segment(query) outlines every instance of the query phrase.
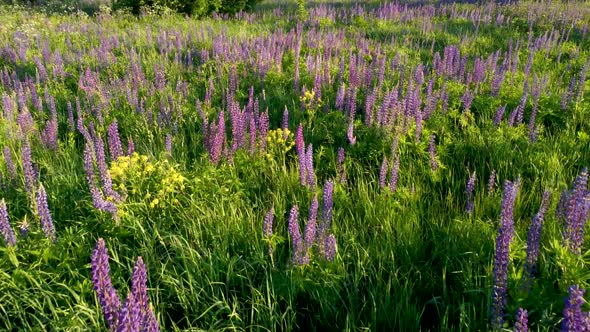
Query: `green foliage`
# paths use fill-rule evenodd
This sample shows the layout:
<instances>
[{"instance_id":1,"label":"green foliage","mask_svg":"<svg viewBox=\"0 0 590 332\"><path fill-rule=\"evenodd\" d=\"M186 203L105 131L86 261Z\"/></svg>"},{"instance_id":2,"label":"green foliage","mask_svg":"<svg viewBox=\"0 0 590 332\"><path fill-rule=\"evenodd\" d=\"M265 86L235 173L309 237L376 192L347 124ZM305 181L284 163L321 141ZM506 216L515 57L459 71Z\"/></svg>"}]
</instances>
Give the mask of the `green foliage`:
<instances>
[{"instance_id":1,"label":"green foliage","mask_svg":"<svg viewBox=\"0 0 590 332\"><path fill-rule=\"evenodd\" d=\"M261 0L115 0L113 6L116 9L129 8L134 14L138 14L143 10L157 10L166 8L179 13L192 15L197 17L207 15L213 12L220 13L234 14L241 11L251 10Z\"/></svg>"},{"instance_id":2,"label":"green foliage","mask_svg":"<svg viewBox=\"0 0 590 332\"><path fill-rule=\"evenodd\" d=\"M305 21L309 15L306 6L306 0L297 0L297 16L299 21Z\"/></svg>"},{"instance_id":3,"label":"green foliage","mask_svg":"<svg viewBox=\"0 0 590 332\"><path fill-rule=\"evenodd\" d=\"M134 17L124 12L103 10L93 17L80 13L56 15L27 8L0 7L0 65L3 79L12 82L14 77L36 87L45 109L29 108L36 128L30 135L34 165L48 194L48 202L57 230L57 243L46 241L23 177L19 126L5 115L4 103L0 100L0 147L9 147L18 173L14 180L0 151L0 199L7 201L10 223L17 234L17 248L6 247L0 238L0 331L102 331L106 326L90 277L90 256L98 238L104 238L109 249L113 285L123 296L127 291L135 257L142 256L148 269L148 293L162 331L230 330L311 331L488 331L494 255L504 180L523 179L515 209L515 237L511 246L506 328L511 328L517 307L529 309L531 330L548 331L560 329L565 294L569 285L590 286L590 232L580 256L569 252L562 243L563 221L554 216L560 193L590 161L589 84L583 83L584 94L562 111L559 97L567 88L569 75L578 75L590 53L588 37L582 38L580 26L567 26L570 37L561 36L558 5L542 4L554 12L534 18L533 39L547 34L564 41L559 47L541 48L533 59L531 73L550 77L547 90L540 96L537 115L538 139L532 143L527 124L508 125L506 119L522 98L527 51L522 45L516 74L509 73L497 96L489 96L489 78L477 88L453 77L439 76L433 85L433 94L449 93L449 104L443 113L441 102L423 123L421 137L414 118L402 118L403 106L398 104L390 126L366 125L365 97L377 86L378 60L387 55L385 77L374 108L382 106L386 91L401 90L398 101L402 101L417 63L433 68L433 54L448 45L459 45L471 71L474 57L506 51L508 39L526 46L530 26L526 16L529 3L485 7L477 35L469 18L480 18L474 5L454 5L438 16L438 8L409 5L394 20L376 17L371 3L329 1L326 12L310 10L317 1L273 2L253 14L223 19L199 17L213 12L234 13L255 6L253 1L119 0L116 5L136 12L162 11L170 15ZM261 112L268 110L270 126L264 150L241 148L215 166L208 160L202 119L194 104L200 100L210 128L220 109L229 119L225 95L234 69L237 77L236 98L244 108L250 86ZM114 188L120 195L118 220L94 207L83 168L84 136L69 127L66 102L73 102L75 115L104 138L110 121L117 120L123 144L133 137L136 153L108 163ZM323 185L329 180L335 181L332 231L338 241L334 262L325 261L314 247L311 263L300 267L291 265L291 244L288 229L288 210L298 204L302 230L313 198L317 194L321 205ZM520 289L526 255L526 236L544 189L551 192L551 203L543 226L537 274L530 292ZM349 88L351 54L375 76L358 91L356 118L334 106L341 81ZM305 143L313 145L313 161L317 182L315 188L301 187L294 135L299 124L303 126ZM59 124L59 149L44 148L38 132L49 117L45 91L55 97ZM50 77L42 82L32 57L43 57L44 41L63 55L66 77L52 78L53 60L43 61ZM386 158L391 166L396 152L401 164L396 192L378 185L381 162ZM200 58L214 46L255 45L251 57L243 59L239 49L229 49L229 60L220 55ZM295 45L297 23L302 28L299 87L306 86L306 94L295 90L296 53L290 46L281 54L282 45ZM474 171L477 175L473 215L465 213L465 182ZM80 75L87 68L100 74L95 91L86 94L80 86ZM272 207L275 212L273 235L267 238L262 232L264 214ZM8 84L0 84L0 97L12 100L17 109L19 93ZM469 112L463 112L461 97L468 87L477 93ZM428 138L435 134L437 170L431 170ZM154 68L164 65L164 88L154 90ZM496 20L498 12L512 18L512 25L500 26L483 22ZM316 73L330 77L322 82L321 97L312 91ZM495 127L493 121L497 107L507 105L504 121ZM344 179L339 175L337 150L345 148ZM10 60L10 47L17 52L26 45L25 59ZM287 132L281 128L284 108L290 110ZM211 79L214 92L209 105L203 101ZM171 154L164 149L167 134L174 135ZM498 173L491 192L486 187L492 170ZM132 61L146 78L130 76ZM579 4L580 17L590 17L588 5ZM231 147L231 120L226 120L228 151ZM356 144L349 143L346 132L352 123ZM182 52L175 52L176 36L182 37ZM524 121L530 118L532 102L526 103ZM22 225L31 226L26 236L18 233ZM80 114L75 109L76 97L83 104ZM321 63L327 70L308 71ZM143 108L132 106L134 96ZM400 86L400 69L406 71Z\"/></svg>"}]
</instances>

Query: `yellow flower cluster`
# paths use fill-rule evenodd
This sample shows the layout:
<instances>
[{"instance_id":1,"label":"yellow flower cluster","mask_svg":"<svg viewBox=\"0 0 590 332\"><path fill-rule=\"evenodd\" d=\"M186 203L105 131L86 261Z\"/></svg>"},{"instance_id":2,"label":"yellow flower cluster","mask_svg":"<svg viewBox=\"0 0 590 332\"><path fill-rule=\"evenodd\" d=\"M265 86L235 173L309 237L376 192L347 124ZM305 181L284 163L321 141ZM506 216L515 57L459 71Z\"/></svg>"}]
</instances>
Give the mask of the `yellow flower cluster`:
<instances>
[{"instance_id":1,"label":"yellow flower cluster","mask_svg":"<svg viewBox=\"0 0 590 332\"><path fill-rule=\"evenodd\" d=\"M266 157L272 160L274 156L286 154L295 144L293 137L293 133L288 129L284 130L280 128L269 131L266 139L267 143L267 150Z\"/></svg>"},{"instance_id":2,"label":"yellow flower cluster","mask_svg":"<svg viewBox=\"0 0 590 332\"><path fill-rule=\"evenodd\" d=\"M114 184L122 191L130 194L148 202L149 208L154 208L159 206L163 206L168 202L174 204L179 204L176 194L185 189L185 184L186 178L166 160L159 162L150 162L146 156L135 153L131 156L123 156L112 162L109 171Z\"/></svg>"}]
</instances>

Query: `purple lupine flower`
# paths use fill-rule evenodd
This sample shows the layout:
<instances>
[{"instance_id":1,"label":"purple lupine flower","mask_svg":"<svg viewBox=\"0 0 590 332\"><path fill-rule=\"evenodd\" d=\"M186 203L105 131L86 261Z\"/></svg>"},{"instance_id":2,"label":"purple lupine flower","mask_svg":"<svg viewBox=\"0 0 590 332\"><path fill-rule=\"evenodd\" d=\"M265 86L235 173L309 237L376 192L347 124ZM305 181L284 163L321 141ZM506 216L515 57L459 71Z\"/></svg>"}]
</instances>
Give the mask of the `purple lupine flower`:
<instances>
[{"instance_id":1,"label":"purple lupine flower","mask_svg":"<svg viewBox=\"0 0 590 332\"><path fill-rule=\"evenodd\" d=\"M585 227L590 211L590 194L587 189L588 179L588 169L585 167L575 180L572 190L567 194L567 203L563 212L565 216L565 221L564 240L567 246L573 253L580 254L584 239Z\"/></svg>"},{"instance_id":2,"label":"purple lupine flower","mask_svg":"<svg viewBox=\"0 0 590 332\"><path fill-rule=\"evenodd\" d=\"M55 230L50 212L48 207L47 196L46 192L42 184L37 193L36 201L37 205L37 214L40 220L41 225L46 238L51 240L53 242L57 241L56 240Z\"/></svg>"},{"instance_id":3,"label":"purple lupine flower","mask_svg":"<svg viewBox=\"0 0 590 332\"><path fill-rule=\"evenodd\" d=\"M133 295L134 300L136 301L140 311L140 315L139 320L143 322L145 316L149 310L149 299L147 293L147 274L146 267L141 256L138 256L134 267L132 280L131 291Z\"/></svg>"},{"instance_id":4,"label":"purple lupine flower","mask_svg":"<svg viewBox=\"0 0 590 332\"><path fill-rule=\"evenodd\" d=\"M571 102L576 84L576 77L574 76L570 79L570 83L568 89L563 92L560 104L562 110L566 110L568 106Z\"/></svg>"},{"instance_id":5,"label":"purple lupine flower","mask_svg":"<svg viewBox=\"0 0 590 332\"><path fill-rule=\"evenodd\" d=\"M561 194L560 197L556 210L556 218L559 219L561 218L565 220L566 216L567 207L569 200L570 196L569 198L570 192L566 189L564 189Z\"/></svg>"},{"instance_id":6,"label":"purple lupine flower","mask_svg":"<svg viewBox=\"0 0 590 332\"><path fill-rule=\"evenodd\" d=\"M3 198L0 202L0 233L2 233L5 242L7 246L16 246L16 239L15 234L11 226L9 221L9 217L7 207Z\"/></svg>"},{"instance_id":7,"label":"purple lupine flower","mask_svg":"<svg viewBox=\"0 0 590 332\"><path fill-rule=\"evenodd\" d=\"M292 263L296 265L301 265L303 256L303 241L300 230L299 225L299 215L298 206L296 205L291 208L289 217L288 226L289 233L291 238L292 246Z\"/></svg>"},{"instance_id":8,"label":"purple lupine flower","mask_svg":"<svg viewBox=\"0 0 590 332\"><path fill-rule=\"evenodd\" d=\"M52 150L57 150L58 146L57 140L58 125L57 114L54 112L52 112L52 116L46 123L45 127L41 133L41 139L44 145L48 148Z\"/></svg>"},{"instance_id":9,"label":"purple lupine flower","mask_svg":"<svg viewBox=\"0 0 590 332\"><path fill-rule=\"evenodd\" d=\"M441 93L440 99L441 101L441 113L444 115L446 112L448 108L448 101L449 95L447 91L446 90L442 90Z\"/></svg>"},{"instance_id":10,"label":"purple lupine flower","mask_svg":"<svg viewBox=\"0 0 590 332\"><path fill-rule=\"evenodd\" d=\"M14 103L13 99L9 96L5 94L4 93L2 97L2 101L4 116L5 118L11 121L13 120L14 112Z\"/></svg>"},{"instance_id":11,"label":"purple lupine flower","mask_svg":"<svg viewBox=\"0 0 590 332\"><path fill-rule=\"evenodd\" d=\"M266 148L267 140L266 142L268 132L269 130L269 121L268 108L266 111L260 114L259 121L259 140L260 148L263 152Z\"/></svg>"},{"instance_id":12,"label":"purple lupine flower","mask_svg":"<svg viewBox=\"0 0 590 332\"><path fill-rule=\"evenodd\" d=\"M339 147L338 149L337 156L337 170L338 176L340 183L344 183L346 180L346 175L344 169L345 152L343 147Z\"/></svg>"},{"instance_id":13,"label":"purple lupine flower","mask_svg":"<svg viewBox=\"0 0 590 332\"><path fill-rule=\"evenodd\" d=\"M264 218L263 225L263 236L267 238L271 238L273 234L274 209L274 207L271 207L271 208L266 214ZM272 246L269 242L269 255L273 256L272 255L273 251Z\"/></svg>"},{"instance_id":14,"label":"purple lupine flower","mask_svg":"<svg viewBox=\"0 0 590 332\"><path fill-rule=\"evenodd\" d=\"M104 143L101 137L97 134L95 134L94 141L94 145L96 156L96 160L102 185L103 190L106 195L112 197L115 201L120 201L121 199L120 195L113 189L111 176L108 170L105 153L104 147ZM93 128L93 126L90 127Z\"/></svg>"},{"instance_id":15,"label":"purple lupine flower","mask_svg":"<svg viewBox=\"0 0 590 332\"><path fill-rule=\"evenodd\" d=\"M283 139L287 140L287 130L289 126L289 112L286 105L283 113L282 124Z\"/></svg>"},{"instance_id":16,"label":"purple lupine flower","mask_svg":"<svg viewBox=\"0 0 590 332\"><path fill-rule=\"evenodd\" d=\"M333 205L333 198L334 182L331 180L329 180L324 184L323 197L322 220L329 226L332 219Z\"/></svg>"},{"instance_id":17,"label":"purple lupine flower","mask_svg":"<svg viewBox=\"0 0 590 332\"><path fill-rule=\"evenodd\" d=\"M380 167L379 180L379 186L381 189L385 188L387 179L388 163L387 159L385 156Z\"/></svg>"},{"instance_id":18,"label":"purple lupine flower","mask_svg":"<svg viewBox=\"0 0 590 332\"><path fill-rule=\"evenodd\" d=\"M400 161L399 156L395 155L394 162L391 171L389 186L391 192L395 192L397 187L399 172Z\"/></svg>"},{"instance_id":19,"label":"purple lupine flower","mask_svg":"<svg viewBox=\"0 0 590 332\"><path fill-rule=\"evenodd\" d=\"M583 331L590 331L590 312L584 312L582 313L583 319Z\"/></svg>"},{"instance_id":20,"label":"purple lupine flower","mask_svg":"<svg viewBox=\"0 0 590 332\"><path fill-rule=\"evenodd\" d=\"M135 151L135 149L134 142L132 137L129 137L128 139L127 156L131 156Z\"/></svg>"},{"instance_id":21,"label":"purple lupine flower","mask_svg":"<svg viewBox=\"0 0 590 332\"><path fill-rule=\"evenodd\" d=\"M109 150L111 156L111 160L115 161L116 160L123 155L123 150L119 134L117 121L115 120L109 125L107 138L108 142Z\"/></svg>"},{"instance_id":22,"label":"purple lupine flower","mask_svg":"<svg viewBox=\"0 0 590 332\"><path fill-rule=\"evenodd\" d=\"M494 263L494 278L493 297L492 318L491 322L494 329L501 329L504 319L504 308L506 304L506 294L508 282L508 276L509 250L514 232L513 210L518 188L518 184L506 181L504 185L504 190L501 209L500 227L496 241L496 249Z\"/></svg>"},{"instance_id":23,"label":"purple lupine flower","mask_svg":"<svg viewBox=\"0 0 590 332\"><path fill-rule=\"evenodd\" d=\"M37 73L42 81L45 81L48 77L48 75L45 67L41 61L39 57L35 56L34 55L33 59L36 65L37 69Z\"/></svg>"},{"instance_id":24,"label":"purple lupine flower","mask_svg":"<svg viewBox=\"0 0 590 332\"><path fill-rule=\"evenodd\" d=\"M435 141L436 137L433 133L430 138L429 145L429 151L431 167L432 170L435 171L437 170L439 166L437 161L436 158L436 150Z\"/></svg>"},{"instance_id":25,"label":"purple lupine flower","mask_svg":"<svg viewBox=\"0 0 590 332\"><path fill-rule=\"evenodd\" d=\"M423 121L422 117L423 115L421 109L420 111L420 107L417 107L415 111L415 118L416 128L415 135L415 139L417 143L420 142L423 125Z\"/></svg>"},{"instance_id":26,"label":"purple lupine flower","mask_svg":"<svg viewBox=\"0 0 590 332\"><path fill-rule=\"evenodd\" d=\"M461 99L462 99L463 105L463 112L467 112L470 110L474 97L474 95L468 88L464 93Z\"/></svg>"},{"instance_id":27,"label":"purple lupine flower","mask_svg":"<svg viewBox=\"0 0 590 332\"><path fill-rule=\"evenodd\" d=\"M318 200L317 193L313 199L310 205L308 219L304 232L304 242L306 250L312 247L313 243L316 238L317 225L318 205L319 205Z\"/></svg>"},{"instance_id":28,"label":"purple lupine flower","mask_svg":"<svg viewBox=\"0 0 590 332\"><path fill-rule=\"evenodd\" d=\"M309 144L306 151L305 157L305 161L307 173L307 183L312 190L315 186L315 174L313 162L313 145Z\"/></svg>"},{"instance_id":29,"label":"purple lupine flower","mask_svg":"<svg viewBox=\"0 0 590 332\"><path fill-rule=\"evenodd\" d=\"M160 332L159 326L153 311L150 309L145 317L144 324L142 328L141 327L140 332Z\"/></svg>"},{"instance_id":30,"label":"purple lupine flower","mask_svg":"<svg viewBox=\"0 0 590 332\"><path fill-rule=\"evenodd\" d=\"M519 308L516 315L516 321L514 327L513 332L528 332L528 314L527 310L520 308Z\"/></svg>"},{"instance_id":31,"label":"purple lupine flower","mask_svg":"<svg viewBox=\"0 0 590 332\"><path fill-rule=\"evenodd\" d=\"M475 171L474 171L468 180L465 191L467 196L466 209L467 214L472 214L474 209L474 200L473 202L474 196L475 185L476 179L476 175Z\"/></svg>"},{"instance_id":32,"label":"purple lupine flower","mask_svg":"<svg viewBox=\"0 0 590 332\"><path fill-rule=\"evenodd\" d=\"M495 116L493 124L497 127L499 125L502 120L503 116L505 112L506 108L507 105L504 105L497 108Z\"/></svg>"},{"instance_id":33,"label":"purple lupine flower","mask_svg":"<svg viewBox=\"0 0 590 332\"><path fill-rule=\"evenodd\" d=\"M73 131L75 127L75 122L74 118L72 105L70 101L67 102L68 127L70 131Z\"/></svg>"},{"instance_id":34,"label":"purple lupine flower","mask_svg":"<svg viewBox=\"0 0 590 332\"><path fill-rule=\"evenodd\" d=\"M4 159L4 160L8 173L12 181L14 181L15 180L17 175L16 170L13 159L12 158L10 148L6 145L3 151Z\"/></svg>"},{"instance_id":35,"label":"purple lupine flower","mask_svg":"<svg viewBox=\"0 0 590 332\"><path fill-rule=\"evenodd\" d=\"M506 72L503 70L498 70L494 75L492 79L490 91L490 94L495 97L497 96L499 92L506 75L505 76Z\"/></svg>"},{"instance_id":36,"label":"purple lupine flower","mask_svg":"<svg viewBox=\"0 0 590 332\"><path fill-rule=\"evenodd\" d=\"M535 273L539 252L539 247L544 217L548 207L550 195L550 191L544 191L543 198L538 213L534 216L528 233L527 250L527 254L523 277L523 288L527 290L532 286L532 281Z\"/></svg>"},{"instance_id":37,"label":"purple lupine flower","mask_svg":"<svg viewBox=\"0 0 590 332\"><path fill-rule=\"evenodd\" d=\"M569 286L569 295L565 302L565 307L563 313L563 317L561 329L562 332L575 332L584 331L583 327L584 319L582 310L582 306L584 302L583 296L585 292L585 290L577 285Z\"/></svg>"},{"instance_id":38,"label":"purple lupine flower","mask_svg":"<svg viewBox=\"0 0 590 332\"><path fill-rule=\"evenodd\" d=\"M489 194L491 194L494 190L496 178L496 171L494 168L491 173L488 181L488 185L487 189Z\"/></svg>"},{"instance_id":39,"label":"purple lupine flower","mask_svg":"<svg viewBox=\"0 0 590 332\"><path fill-rule=\"evenodd\" d=\"M168 153L168 154L172 154L172 138L171 134L167 134L165 138L165 148Z\"/></svg>"},{"instance_id":40,"label":"purple lupine flower","mask_svg":"<svg viewBox=\"0 0 590 332\"><path fill-rule=\"evenodd\" d=\"M299 177L301 186L306 186L308 177L307 174L307 166L306 159L307 155L306 154L305 145L303 137L303 129L301 123L297 130L295 140L296 148L298 157L299 167Z\"/></svg>"},{"instance_id":41,"label":"purple lupine flower","mask_svg":"<svg viewBox=\"0 0 590 332\"><path fill-rule=\"evenodd\" d=\"M129 292L125 300L118 313L118 324L116 332L135 332L139 330L141 323L141 316L140 312L139 303L132 292Z\"/></svg>"},{"instance_id":42,"label":"purple lupine flower","mask_svg":"<svg viewBox=\"0 0 590 332\"><path fill-rule=\"evenodd\" d=\"M377 88L374 88L372 92L366 96L365 105L365 125L370 127L373 123L373 108L375 104L377 98L377 94L378 94Z\"/></svg>"},{"instance_id":43,"label":"purple lupine flower","mask_svg":"<svg viewBox=\"0 0 590 332\"><path fill-rule=\"evenodd\" d=\"M90 142L86 142L84 152L84 158L83 162L87 181L91 194L93 205L95 208L112 214L115 219L117 216L118 210L114 203L110 201L104 200L103 195L99 188L97 187L94 172L94 165L93 150Z\"/></svg>"},{"instance_id":44,"label":"purple lupine flower","mask_svg":"<svg viewBox=\"0 0 590 332\"><path fill-rule=\"evenodd\" d=\"M37 175L33 167L32 159L31 154L31 148L28 140L25 140L23 144L21 149L22 161L23 173L24 175L26 188L29 193L33 193L35 185L37 181Z\"/></svg>"},{"instance_id":45,"label":"purple lupine flower","mask_svg":"<svg viewBox=\"0 0 590 332\"><path fill-rule=\"evenodd\" d=\"M520 103L515 110L516 114L516 124L521 124L523 120L524 112L527 100L528 100L528 90L525 89Z\"/></svg>"},{"instance_id":46,"label":"purple lupine flower","mask_svg":"<svg viewBox=\"0 0 590 332\"><path fill-rule=\"evenodd\" d=\"M210 129L209 135L214 135L211 142L210 151L210 159L213 164L218 164L220 160L222 153L225 140L225 123L224 112L225 111L221 110L218 115L218 120L215 132Z\"/></svg>"},{"instance_id":47,"label":"purple lupine flower","mask_svg":"<svg viewBox=\"0 0 590 332\"><path fill-rule=\"evenodd\" d=\"M330 234L327 238L326 236L324 247L325 247L324 258L329 261L333 261L335 256L336 248L336 240L334 235Z\"/></svg>"},{"instance_id":48,"label":"purple lupine flower","mask_svg":"<svg viewBox=\"0 0 590 332\"><path fill-rule=\"evenodd\" d=\"M347 138L349 142L349 144L354 145L356 142L356 136L354 136L354 122L355 121L351 120L348 127L347 132Z\"/></svg>"},{"instance_id":49,"label":"purple lupine flower","mask_svg":"<svg viewBox=\"0 0 590 332\"><path fill-rule=\"evenodd\" d=\"M345 109L344 108L344 104L346 91L347 90L343 82L337 92L337 94L335 100L335 105L336 109L341 110Z\"/></svg>"},{"instance_id":50,"label":"purple lupine flower","mask_svg":"<svg viewBox=\"0 0 590 332\"><path fill-rule=\"evenodd\" d=\"M120 299L111 283L108 250L103 239L99 238L91 258L91 275L93 284L101 307L111 331L115 331L118 326L118 314L121 304Z\"/></svg>"}]
</instances>

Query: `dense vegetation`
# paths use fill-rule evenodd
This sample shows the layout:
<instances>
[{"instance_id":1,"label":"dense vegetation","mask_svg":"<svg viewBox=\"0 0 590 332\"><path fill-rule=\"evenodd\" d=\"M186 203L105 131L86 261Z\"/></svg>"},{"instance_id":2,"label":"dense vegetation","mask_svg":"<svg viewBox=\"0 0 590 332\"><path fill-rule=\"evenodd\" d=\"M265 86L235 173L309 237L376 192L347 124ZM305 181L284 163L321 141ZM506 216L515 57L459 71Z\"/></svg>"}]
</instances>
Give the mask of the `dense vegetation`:
<instances>
[{"instance_id":1,"label":"dense vegetation","mask_svg":"<svg viewBox=\"0 0 590 332\"><path fill-rule=\"evenodd\" d=\"M189 14L195 16L203 16L212 13L217 13L234 14L243 11L252 9L261 0L115 0L113 4L114 9L130 8L133 13L138 14L143 10L149 10L155 8L167 8L179 13Z\"/></svg>"},{"instance_id":2,"label":"dense vegetation","mask_svg":"<svg viewBox=\"0 0 590 332\"><path fill-rule=\"evenodd\" d=\"M200 19L185 16L119 13L104 10L91 18L82 12L60 15L0 6L0 186L0 330L173 330L382 330L386 331L519 329L546 330L582 331L589 319L583 293L589 284L590 244L584 231L590 209L587 168L590 164L590 95L587 74L590 63L590 4L533 3L476 5L319 1L303 6L279 0L262 3L254 12Z\"/></svg>"}]
</instances>

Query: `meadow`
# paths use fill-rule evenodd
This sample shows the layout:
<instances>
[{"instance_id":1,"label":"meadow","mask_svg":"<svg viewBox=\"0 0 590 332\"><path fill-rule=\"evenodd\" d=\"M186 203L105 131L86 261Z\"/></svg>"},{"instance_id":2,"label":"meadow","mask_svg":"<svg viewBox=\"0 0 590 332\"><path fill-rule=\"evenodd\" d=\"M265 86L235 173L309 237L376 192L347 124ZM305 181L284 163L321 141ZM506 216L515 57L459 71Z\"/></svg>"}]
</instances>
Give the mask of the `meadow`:
<instances>
[{"instance_id":1,"label":"meadow","mask_svg":"<svg viewBox=\"0 0 590 332\"><path fill-rule=\"evenodd\" d=\"M0 331L501 331L590 331L589 308L584 291L590 284L590 246L585 230L590 210L587 168L590 164L590 85L587 78L590 65L590 4L583 2L529 2L476 4L372 1L308 1L305 9L290 1L265 0L253 12L198 18L147 11L138 16L102 7L92 15L66 7L60 12L0 5Z\"/></svg>"}]
</instances>

